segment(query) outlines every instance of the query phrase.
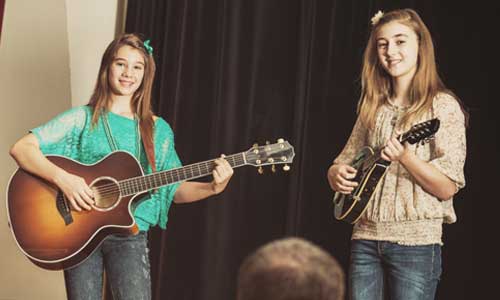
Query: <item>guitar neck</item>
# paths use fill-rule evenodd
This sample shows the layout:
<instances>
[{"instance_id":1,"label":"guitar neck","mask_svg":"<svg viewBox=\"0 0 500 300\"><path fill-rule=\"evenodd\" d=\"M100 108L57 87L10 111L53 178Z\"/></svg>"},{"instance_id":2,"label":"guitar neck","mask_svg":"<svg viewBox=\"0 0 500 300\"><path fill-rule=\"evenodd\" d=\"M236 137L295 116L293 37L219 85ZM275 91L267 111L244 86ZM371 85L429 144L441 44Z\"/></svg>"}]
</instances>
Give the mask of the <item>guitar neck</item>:
<instances>
[{"instance_id":1,"label":"guitar neck","mask_svg":"<svg viewBox=\"0 0 500 300\"><path fill-rule=\"evenodd\" d=\"M154 173L143 176L126 179L119 182L120 191L123 197L159 188L160 187L180 182L211 175L215 167L215 159L189 165L179 168ZM239 167L247 164L245 154L245 152L243 152L224 157L233 168Z\"/></svg>"}]
</instances>

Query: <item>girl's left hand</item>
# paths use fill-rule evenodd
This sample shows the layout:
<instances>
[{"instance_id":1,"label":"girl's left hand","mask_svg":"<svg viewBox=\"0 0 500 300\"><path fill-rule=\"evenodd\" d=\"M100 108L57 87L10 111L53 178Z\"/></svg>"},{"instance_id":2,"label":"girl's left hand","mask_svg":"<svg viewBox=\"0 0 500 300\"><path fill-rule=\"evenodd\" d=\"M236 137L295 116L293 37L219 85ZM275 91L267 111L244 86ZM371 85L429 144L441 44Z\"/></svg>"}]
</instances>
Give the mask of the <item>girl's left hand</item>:
<instances>
[{"instance_id":1,"label":"girl's left hand","mask_svg":"<svg viewBox=\"0 0 500 300\"><path fill-rule=\"evenodd\" d=\"M397 161L397 162L401 161L404 157L410 153L408 150L407 143L404 144L406 145L401 144L397 137L401 134L397 132L396 133L392 138L388 140L384 148L382 149L381 156L384 160L389 161Z\"/></svg>"},{"instance_id":2,"label":"girl's left hand","mask_svg":"<svg viewBox=\"0 0 500 300\"><path fill-rule=\"evenodd\" d=\"M215 194L221 193L226 187L228 183L234 172L232 168L228 162L224 159L224 155L221 155L221 158L215 160L216 167L214 169L212 173L214 179L212 182L212 189Z\"/></svg>"}]
</instances>

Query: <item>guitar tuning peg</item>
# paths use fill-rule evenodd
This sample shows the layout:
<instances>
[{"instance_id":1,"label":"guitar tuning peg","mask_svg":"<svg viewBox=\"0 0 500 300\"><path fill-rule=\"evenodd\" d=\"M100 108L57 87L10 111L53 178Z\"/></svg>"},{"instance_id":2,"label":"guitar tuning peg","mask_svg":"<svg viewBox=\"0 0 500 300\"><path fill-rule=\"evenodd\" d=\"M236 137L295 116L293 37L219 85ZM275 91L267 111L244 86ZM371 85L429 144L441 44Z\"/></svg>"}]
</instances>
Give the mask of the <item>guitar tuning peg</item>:
<instances>
[{"instance_id":1,"label":"guitar tuning peg","mask_svg":"<svg viewBox=\"0 0 500 300\"><path fill-rule=\"evenodd\" d=\"M286 164L285 164L283 168L284 171L289 171L290 170L290 166Z\"/></svg>"},{"instance_id":2,"label":"guitar tuning peg","mask_svg":"<svg viewBox=\"0 0 500 300\"><path fill-rule=\"evenodd\" d=\"M276 171L275 165L272 165L271 170L274 174Z\"/></svg>"},{"instance_id":3,"label":"guitar tuning peg","mask_svg":"<svg viewBox=\"0 0 500 300\"><path fill-rule=\"evenodd\" d=\"M258 169L258 173L261 174L265 173L264 172L263 168L262 167L261 165Z\"/></svg>"},{"instance_id":4,"label":"guitar tuning peg","mask_svg":"<svg viewBox=\"0 0 500 300\"><path fill-rule=\"evenodd\" d=\"M258 147L258 143L254 143L253 146L253 148L257 148Z\"/></svg>"},{"instance_id":5,"label":"guitar tuning peg","mask_svg":"<svg viewBox=\"0 0 500 300\"><path fill-rule=\"evenodd\" d=\"M284 139L282 138L280 138L276 141L279 143L284 143Z\"/></svg>"},{"instance_id":6,"label":"guitar tuning peg","mask_svg":"<svg viewBox=\"0 0 500 300\"><path fill-rule=\"evenodd\" d=\"M266 141L266 145L269 145L271 143L268 141Z\"/></svg>"}]
</instances>

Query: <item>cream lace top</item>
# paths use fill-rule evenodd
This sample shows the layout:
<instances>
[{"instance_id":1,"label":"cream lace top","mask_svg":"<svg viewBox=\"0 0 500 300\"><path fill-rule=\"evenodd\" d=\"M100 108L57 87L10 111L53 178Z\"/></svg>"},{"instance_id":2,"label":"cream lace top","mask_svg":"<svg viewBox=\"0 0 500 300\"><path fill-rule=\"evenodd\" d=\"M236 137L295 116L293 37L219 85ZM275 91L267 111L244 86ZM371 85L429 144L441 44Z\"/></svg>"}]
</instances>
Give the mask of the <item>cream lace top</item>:
<instances>
[{"instance_id":1,"label":"cream lace top","mask_svg":"<svg viewBox=\"0 0 500 300\"><path fill-rule=\"evenodd\" d=\"M404 245L417 245L442 244L442 223L454 223L456 219L452 199L440 200L423 190L401 164L393 162L381 182L361 219L354 225L352 239L360 239L389 241ZM433 140L423 145L410 145L410 149L421 159L432 164L456 184L457 190L464 187L465 183L463 170L466 154L466 143L464 115L458 102L451 95L440 93L434 100L432 109L421 118L417 123L437 117L440 121L440 127ZM380 148L392 136L395 125L404 112L404 108L396 107L388 102L379 108L377 114L375 130L367 130L358 119L347 143L340 155L335 159L335 163L344 163L349 164L357 153L366 145L376 149Z\"/></svg>"}]
</instances>

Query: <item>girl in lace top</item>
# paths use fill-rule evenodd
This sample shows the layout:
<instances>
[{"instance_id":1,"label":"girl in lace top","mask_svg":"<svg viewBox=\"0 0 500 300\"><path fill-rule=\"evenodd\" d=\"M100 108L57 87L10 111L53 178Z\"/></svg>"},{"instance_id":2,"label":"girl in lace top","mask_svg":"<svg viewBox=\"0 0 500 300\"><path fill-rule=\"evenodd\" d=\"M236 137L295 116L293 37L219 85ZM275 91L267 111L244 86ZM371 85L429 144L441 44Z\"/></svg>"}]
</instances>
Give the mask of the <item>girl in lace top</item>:
<instances>
[{"instance_id":1,"label":"girl in lace top","mask_svg":"<svg viewBox=\"0 0 500 300\"><path fill-rule=\"evenodd\" d=\"M372 20L372 28L364 53L362 73L362 91L358 107L358 117L347 143L328 171L328 179L332 190L345 194L350 194L359 183L352 181L358 171L349 165L358 152L365 146L382 150L381 157L391 163L359 221L354 225L352 237L349 277L349 292L352 299L380 299L386 293L392 299L433 299L441 271L441 249L442 223L454 223L456 219L452 199L454 194L465 185L463 170L466 153L466 139L465 135L466 115L460 103L451 91L447 90L437 74L432 39L428 29L414 10L402 9L386 13L378 12ZM438 117L441 125L433 140L429 143L422 145L401 144L395 136L409 129L411 125Z\"/></svg>"}]
</instances>

